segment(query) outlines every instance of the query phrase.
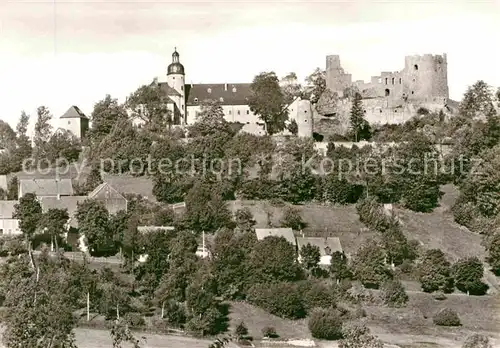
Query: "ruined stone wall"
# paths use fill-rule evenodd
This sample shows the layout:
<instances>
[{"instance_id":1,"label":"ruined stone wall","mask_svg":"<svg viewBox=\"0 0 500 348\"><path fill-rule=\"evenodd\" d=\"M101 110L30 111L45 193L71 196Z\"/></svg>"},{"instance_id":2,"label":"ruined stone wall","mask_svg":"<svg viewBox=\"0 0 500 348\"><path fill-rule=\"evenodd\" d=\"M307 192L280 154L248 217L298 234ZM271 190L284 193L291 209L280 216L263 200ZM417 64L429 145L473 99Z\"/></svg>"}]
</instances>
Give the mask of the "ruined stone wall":
<instances>
[{"instance_id":1,"label":"ruined stone wall","mask_svg":"<svg viewBox=\"0 0 500 348\"><path fill-rule=\"evenodd\" d=\"M326 57L326 84L327 88L333 92L337 92L340 97L342 97L344 90L348 87L352 86L352 78L351 74L346 73L341 66L340 61L340 57L337 55L330 55Z\"/></svg>"}]
</instances>

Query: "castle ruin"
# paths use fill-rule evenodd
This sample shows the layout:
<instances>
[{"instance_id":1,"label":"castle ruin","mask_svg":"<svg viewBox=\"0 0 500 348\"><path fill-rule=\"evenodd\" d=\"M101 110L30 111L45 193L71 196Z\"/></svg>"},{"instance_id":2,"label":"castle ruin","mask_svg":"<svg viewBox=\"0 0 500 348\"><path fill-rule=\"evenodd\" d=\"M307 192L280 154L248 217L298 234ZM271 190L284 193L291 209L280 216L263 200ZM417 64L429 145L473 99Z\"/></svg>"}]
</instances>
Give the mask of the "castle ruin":
<instances>
[{"instance_id":1,"label":"castle ruin","mask_svg":"<svg viewBox=\"0 0 500 348\"><path fill-rule=\"evenodd\" d=\"M350 110L349 89L361 93L366 120L373 124L387 124L402 123L414 116L419 108L423 107L431 111L450 111L448 107L449 93L447 71L447 54L439 55L426 54L406 56L404 68L400 71L390 72L381 72L379 76L372 76L369 82L361 80L353 81L351 75L343 69L338 55L330 55L326 57L326 85L329 90L337 94L339 99L334 113L342 124L345 120Z\"/></svg>"}]
</instances>

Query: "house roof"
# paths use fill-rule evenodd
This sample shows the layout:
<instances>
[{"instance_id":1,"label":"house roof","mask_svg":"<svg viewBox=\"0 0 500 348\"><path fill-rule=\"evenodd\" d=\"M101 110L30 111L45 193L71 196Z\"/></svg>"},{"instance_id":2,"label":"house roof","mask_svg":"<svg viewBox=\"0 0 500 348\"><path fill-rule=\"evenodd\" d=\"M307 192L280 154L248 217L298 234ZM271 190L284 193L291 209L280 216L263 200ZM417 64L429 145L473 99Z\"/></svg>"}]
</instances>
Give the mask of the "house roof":
<instances>
[{"instance_id":1,"label":"house roof","mask_svg":"<svg viewBox=\"0 0 500 348\"><path fill-rule=\"evenodd\" d=\"M0 219L12 219L12 215L14 212L14 206L19 202L17 201L1 201L0 199Z\"/></svg>"},{"instance_id":2,"label":"house roof","mask_svg":"<svg viewBox=\"0 0 500 348\"><path fill-rule=\"evenodd\" d=\"M89 198L95 198L100 192L104 190L107 192L112 192L116 195L118 195L122 198L125 199L125 197L114 188L106 182L104 182L99 185L90 193L88 195Z\"/></svg>"},{"instance_id":3,"label":"house roof","mask_svg":"<svg viewBox=\"0 0 500 348\"><path fill-rule=\"evenodd\" d=\"M155 197L153 194L153 180L147 177L119 176L108 175L104 174L103 177L103 181L107 183L117 191L123 194L135 194L140 195L144 198L155 201Z\"/></svg>"},{"instance_id":4,"label":"house roof","mask_svg":"<svg viewBox=\"0 0 500 348\"><path fill-rule=\"evenodd\" d=\"M175 227L171 226L139 226L138 225L137 230L142 233L152 231L162 231L160 230L170 231L175 230Z\"/></svg>"},{"instance_id":5,"label":"house roof","mask_svg":"<svg viewBox=\"0 0 500 348\"><path fill-rule=\"evenodd\" d=\"M82 203L84 201L89 198L86 196L63 196L58 199L55 197L41 197L40 202L43 213L51 209L67 209L70 220L70 226L77 228L77 221L75 216L78 207L78 203Z\"/></svg>"},{"instance_id":6,"label":"house roof","mask_svg":"<svg viewBox=\"0 0 500 348\"><path fill-rule=\"evenodd\" d=\"M325 238L317 237L297 237L297 243L299 250L304 245L310 244L319 248L321 256L328 256L327 249L328 246L330 254L331 254L337 251L342 252L343 250L340 241L338 237L329 237Z\"/></svg>"},{"instance_id":7,"label":"house roof","mask_svg":"<svg viewBox=\"0 0 500 348\"><path fill-rule=\"evenodd\" d=\"M0 175L0 188L4 190L7 190L8 188L8 180L6 175Z\"/></svg>"},{"instance_id":8,"label":"house roof","mask_svg":"<svg viewBox=\"0 0 500 348\"><path fill-rule=\"evenodd\" d=\"M250 83L235 83L231 84L194 84L192 85L186 84L185 88L186 102L186 106L192 106L199 105L206 100L215 100L221 105L247 105L249 96L251 95Z\"/></svg>"},{"instance_id":9,"label":"house roof","mask_svg":"<svg viewBox=\"0 0 500 348\"><path fill-rule=\"evenodd\" d=\"M35 193L38 197L63 195L70 196L74 193L71 179L34 179L21 179L19 183L20 187L20 193L22 192L23 195L27 193Z\"/></svg>"},{"instance_id":10,"label":"house roof","mask_svg":"<svg viewBox=\"0 0 500 348\"><path fill-rule=\"evenodd\" d=\"M255 230L257 237L258 240L261 240L265 238L270 236L283 237L289 242L294 245L296 245L296 241L292 228L256 228Z\"/></svg>"},{"instance_id":11,"label":"house roof","mask_svg":"<svg viewBox=\"0 0 500 348\"><path fill-rule=\"evenodd\" d=\"M170 86L169 87L168 83L164 82L165 83L159 83L161 90L165 92L167 96L181 96L181 94L176 90ZM171 101L172 101L170 98L168 99Z\"/></svg>"},{"instance_id":12,"label":"house roof","mask_svg":"<svg viewBox=\"0 0 500 348\"><path fill-rule=\"evenodd\" d=\"M72 106L59 118L81 118L88 119L88 117L76 106Z\"/></svg>"}]
</instances>

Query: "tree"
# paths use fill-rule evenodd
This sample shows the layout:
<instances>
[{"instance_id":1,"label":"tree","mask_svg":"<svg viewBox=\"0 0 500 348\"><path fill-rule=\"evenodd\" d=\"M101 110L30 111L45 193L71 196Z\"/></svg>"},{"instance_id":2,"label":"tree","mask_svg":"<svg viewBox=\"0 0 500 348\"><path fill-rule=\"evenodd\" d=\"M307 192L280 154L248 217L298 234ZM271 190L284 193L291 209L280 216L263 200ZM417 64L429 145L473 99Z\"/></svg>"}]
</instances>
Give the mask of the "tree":
<instances>
[{"instance_id":1,"label":"tree","mask_svg":"<svg viewBox=\"0 0 500 348\"><path fill-rule=\"evenodd\" d=\"M77 212L77 219L80 233L85 236L86 241L90 254L94 256L106 256L115 255L117 251L114 234L110 227L109 214L104 204L99 201L89 199L78 205Z\"/></svg>"},{"instance_id":2,"label":"tree","mask_svg":"<svg viewBox=\"0 0 500 348\"><path fill-rule=\"evenodd\" d=\"M248 329L242 320L236 327L235 329L235 333L239 340L245 336L248 335Z\"/></svg>"},{"instance_id":3,"label":"tree","mask_svg":"<svg viewBox=\"0 0 500 348\"><path fill-rule=\"evenodd\" d=\"M288 119L288 112L286 108L286 101L280 87L278 78L274 72L263 72L255 77L250 87L251 93L248 102L251 111L258 116L266 125L267 134L271 135L279 132L285 129L285 123Z\"/></svg>"},{"instance_id":4,"label":"tree","mask_svg":"<svg viewBox=\"0 0 500 348\"><path fill-rule=\"evenodd\" d=\"M19 226L27 242L31 241L32 238L38 227L43 215L41 206L37 199L36 195L32 193L28 193L19 199L19 203L14 205L14 209L13 218L19 220Z\"/></svg>"},{"instance_id":5,"label":"tree","mask_svg":"<svg viewBox=\"0 0 500 348\"><path fill-rule=\"evenodd\" d=\"M23 161L28 158L32 155L32 145L30 140L27 134L30 116L23 111L16 126L16 148L13 153L13 157L12 161L15 168L11 168L15 171L21 170Z\"/></svg>"},{"instance_id":6,"label":"tree","mask_svg":"<svg viewBox=\"0 0 500 348\"><path fill-rule=\"evenodd\" d=\"M338 282L344 279L349 279L353 276L348 266L347 259L346 255L342 252L337 251L332 254L330 262L329 271L333 279L334 279Z\"/></svg>"},{"instance_id":7,"label":"tree","mask_svg":"<svg viewBox=\"0 0 500 348\"><path fill-rule=\"evenodd\" d=\"M17 176L13 176L8 183L7 198L9 200L17 200L18 198L18 194L19 186L18 188L19 182Z\"/></svg>"},{"instance_id":8,"label":"tree","mask_svg":"<svg viewBox=\"0 0 500 348\"><path fill-rule=\"evenodd\" d=\"M448 308L443 308L438 312L434 315L433 320L434 324L440 326L460 326L461 322L459 317L457 313L452 309Z\"/></svg>"},{"instance_id":9,"label":"tree","mask_svg":"<svg viewBox=\"0 0 500 348\"><path fill-rule=\"evenodd\" d=\"M294 135L297 135L298 133L298 125L295 119L292 119L288 125L287 128L288 131Z\"/></svg>"},{"instance_id":10,"label":"tree","mask_svg":"<svg viewBox=\"0 0 500 348\"><path fill-rule=\"evenodd\" d=\"M487 258L487 262L489 263L492 268L493 272L497 275L500 275L500 234L495 234L491 239L488 245L487 250L488 254Z\"/></svg>"},{"instance_id":11,"label":"tree","mask_svg":"<svg viewBox=\"0 0 500 348\"><path fill-rule=\"evenodd\" d=\"M304 222L299 209L294 207L289 206L284 210L282 218L280 222L282 227L286 227L291 228L294 230L299 231L306 227L307 224Z\"/></svg>"},{"instance_id":12,"label":"tree","mask_svg":"<svg viewBox=\"0 0 500 348\"><path fill-rule=\"evenodd\" d=\"M327 309L318 308L313 311L310 316L308 323L308 327L311 333L312 337L319 339L332 340L336 340L342 338L342 319L336 311L332 311Z\"/></svg>"},{"instance_id":13,"label":"tree","mask_svg":"<svg viewBox=\"0 0 500 348\"><path fill-rule=\"evenodd\" d=\"M313 86L309 97L312 104L316 104L323 93L326 89L326 72L320 68L316 68L314 72L306 78L306 82L309 86Z\"/></svg>"},{"instance_id":14,"label":"tree","mask_svg":"<svg viewBox=\"0 0 500 348\"><path fill-rule=\"evenodd\" d=\"M479 116L486 117L490 117L496 113L493 102L493 93L491 87L483 81L479 80L467 89L459 106L459 114L467 119L472 119Z\"/></svg>"},{"instance_id":15,"label":"tree","mask_svg":"<svg viewBox=\"0 0 500 348\"><path fill-rule=\"evenodd\" d=\"M251 252L248 265L250 269L252 282L257 283L269 283L283 281L294 281L302 278L302 274L296 262L296 256L295 247L283 237L269 236L257 242Z\"/></svg>"},{"instance_id":16,"label":"tree","mask_svg":"<svg viewBox=\"0 0 500 348\"><path fill-rule=\"evenodd\" d=\"M467 293L468 294L478 295L482 295L486 293L488 286L484 284L482 280L484 273L483 265L481 261L476 257L471 257L458 260L452 267L452 273L455 281L455 285L459 290Z\"/></svg>"},{"instance_id":17,"label":"tree","mask_svg":"<svg viewBox=\"0 0 500 348\"><path fill-rule=\"evenodd\" d=\"M134 117L144 122L144 128L146 129L154 135L159 135L167 129L171 128L172 124L178 124L180 120L174 120L174 116L169 108L167 103L168 97L156 79L152 83L140 87L127 98L126 107L132 110L133 116Z\"/></svg>"},{"instance_id":18,"label":"tree","mask_svg":"<svg viewBox=\"0 0 500 348\"><path fill-rule=\"evenodd\" d=\"M226 202L222 199L221 188L218 182L213 183L208 181L198 181L188 193L185 198L186 206L186 213L185 218L191 228L198 232L214 232L218 229L224 227L233 227L233 223L232 214L228 207Z\"/></svg>"},{"instance_id":19,"label":"tree","mask_svg":"<svg viewBox=\"0 0 500 348\"><path fill-rule=\"evenodd\" d=\"M251 211L248 207L244 207L244 208L239 209L235 212L234 216L237 228L241 231L244 232L249 232L253 230L255 225L256 225L256 220L255 220Z\"/></svg>"},{"instance_id":20,"label":"tree","mask_svg":"<svg viewBox=\"0 0 500 348\"><path fill-rule=\"evenodd\" d=\"M354 326L350 327L346 327L343 331L343 339L339 343L339 348L383 348L384 344L377 338L370 334L370 330L364 326Z\"/></svg>"},{"instance_id":21,"label":"tree","mask_svg":"<svg viewBox=\"0 0 500 348\"><path fill-rule=\"evenodd\" d=\"M122 344L123 342L127 342L132 344L133 348L141 348L139 340L134 336L127 323L122 320L116 319L110 333L113 340L113 348L124 348ZM144 340L146 338L142 337Z\"/></svg>"},{"instance_id":22,"label":"tree","mask_svg":"<svg viewBox=\"0 0 500 348\"><path fill-rule=\"evenodd\" d=\"M392 280L383 284L382 289L382 296L384 303L391 307L404 307L408 301L409 298L402 284L399 280Z\"/></svg>"},{"instance_id":23,"label":"tree","mask_svg":"<svg viewBox=\"0 0 500 348\"><path fill-rule=\"evenodd\" d=\"M43 226L51 237L51 241L55 244L56 251L60 250L59 249L58 239L60 239L62 234L66 231L66 224L69 218L68 211L67 209L51 209L53 208L47 210L42 216Z\"/></svg>"},{"instance_id":24,"label":"tree","mask_svg":"<svg viewBox=\"0 0 500 348\"><path fill-rule=\"evenodd\" d=\"M364 117L364 112L362 102L362 97L360 93L355 93L352 104L350 115L350 123L351 131L354 137L354 141L357 142L362 139L366 139L366 129L368 126L368 124Z\"/></svg>"},{"instance_id":25,"label":"tree","mask_svg":"<svg viewBox=\"0 0 500 348\"><path fill-rule=\"evenodd\" d=\"M73 134L67 130L59 130L52 135L47 143L47 147L46 154L48 160L52 163L56 163L60 159L66 159L69 163L78 161L81 150L81 145L79 139Z\"/></svg>"},{"instance_id":26,"label":"tree","mask_svg":"<svg viewBox=\"0 0 500 348\"><path fill-rule=\"evenodd\" d=\"M453 291L453 278L451 274L450 263L446 258L445 254L440 249L432 249L427 251L426 251L418 268L419 276L419 281L421 282L422 290L426 292L442 291L446 293Z\"/></svg>"},{"instance_id":27,"label":"tree","mask_svg":"<svg viewBox=\"0 0 500 348\"><path fill-rule=\"evenodd\" d=\"M50 122L52 118L51 114L47 107L43 106L39 106L37 110L37 119L35 124L34 135L35 155L34 157L38 160L45 158L47 151L47 144L50 139L52 130L52 126Z\"/></svg>"},{"instance_id":28,"label":"tree","mask_svg":"<svg viewBox=\"0 0 500 348\"><path fill-rule=\"evenodd\" d=\"M321 257L319 247L317 246L312 245L308 243L307 245L303 245L300 250L300 256L302 265L308 270L310 271L318 267L319 262Z\"/></svg>"},{"instance_id":29,"label":"tree","mask_svg":"<svg viewBox=\"0 0 500 348\"><path fill-rule=\"evenodd\" d=\"M84 188L85 192L89 193L99 186L99 185L103 183L100 167L96 164L92 164L90 172L86 179Z\"/></svg>"},{"instance_id":30,"label":"tree","mask_svg":"<svg viewBox=\"0 0 500 348\"><path fill-rule=\"evenodd\" d=\"M114 125L120 121L128 118L126 111L120 104L119 106L117 99L113 99L110 95L106 95L104 99L95 104L91 117L91 122L92 126L89 135L93 145L98 146L100 142L106 135L110 134Z\"/></svg>"},{"instance_id":31,"label":"tree","mask_svg":"<svg viewBox=\"0 0 500 348\"><path fill-rule=\"evenodd\" d=\"M473 334L468 336L466 340L462 346L462 348L493 348L493 347L488 337L481 334Z\"/></svg>"},{"instance_id":32,"label":"tree","mask_svg":"<svg viewBox=\"0 0 500 348\"><path fill-rule=\"evenodd\" d=\"M354 275L365 287L378 288L382 283L391 278L391 275L385 264L385 256L383 251L375 241L369 241L359 248L354 258L352 267Z\"/></svg>"},{"instance_id":33,"label":"tree","mask_svg":"<svg viewBox=\"0 0 500 348\"><path fill-rule=\"evenodd\" d=\"M70 262L61 257L53 258L49 257L46 250L36 259L28 257L16 258L8 266L11 270L9 278L6 280L10 289L6 294L4 305L6 312L3 323L6 327L3 337L5 347L32 347L36 348L55 347L76 347L73 330L76 326L76 321L72 312L78 308L74 297L70 280L70 275L66 266Z\"/></svg>"},{"instance_id":34,"label":"tree","mask_svg":"<svg viewBox=\"0 0 500 348\"><path fill-rule=\"evenodd\" d=\"M298 82L297 75L293 72L291 72L281 79L280 83L281 87L284 97L284 103L287 105L291 104L296 98L302 95L302 87Z\"/></svg>"}]
</instances>

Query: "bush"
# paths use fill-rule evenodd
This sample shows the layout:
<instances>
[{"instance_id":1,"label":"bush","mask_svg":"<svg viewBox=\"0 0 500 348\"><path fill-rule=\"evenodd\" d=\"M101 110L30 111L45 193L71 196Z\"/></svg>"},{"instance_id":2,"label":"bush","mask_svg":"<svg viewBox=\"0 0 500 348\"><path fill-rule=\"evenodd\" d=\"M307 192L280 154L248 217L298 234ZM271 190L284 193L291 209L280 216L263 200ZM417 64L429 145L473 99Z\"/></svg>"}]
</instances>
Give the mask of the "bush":
<instances>
[{"instance_id":1,"label":"bush","mask_svg":"<svg viewBox=\"0 0 500 348\"><path fill-rule=\"evenodd\" d=\"M336 308L336 293L335 289L331 286L326 285L322 283L314 283L308 290L304 295L307 309L311 310L315 308Z\"/></svg>"},{"instance_id":2,"label":"bush","mask_svg":"<svg viewBox=\"0 0 500 348\"><path fill-rule=\"evenodd\" d=\"M460 225L467 226L465 227L470 227L472 222L477 218L479 214L477 210L473 204L469 202L465 203L458 202L452 206L451 211L453 215L454 221Z\"/></svg>"},{"instance_id":3,"label":"bush","mask_svg":"<svg viewBox=\"0 0 500 348\"><path fill-rule=\"evenodd\" d=\"M238 338L241 338L247 335L248 333L248 329L242 320L236 327L235 329L235 333Z\"/></svg>"},{"instance_id":4,"label":"bush","mask_svg":"<svg viewBox=\"0 0 500 348\"><path fill-rule=\"evenodd\" d=\"M166 304L165 308L166 318L169 324L170 324L176 327L182 327L184 323L185 324L187 319L184 307L176 302L177 301L170 301Z\"/></svg>"},{"instance_id":5,"label":"bush","mask_svg":"<svg viewBox=\"0 0 500 348\"><path fill-rule=\"evenodd\" d=\"M264 309L270 313L284 318L295 319L304 318L306 315L306 309L305 302L299 287L297 284L283 283L277 283L275 284L257 284L250 288L247 295L247 300L251 303Z\"/></svg>"},{"instance_id":6,"label":"bush","mask_svg":"<svg viewBox=\"0 0 500 348\"><path fill-rule=\"evenodd\" d=\"M391 281L387 282L383 285L382 290L382 298L385 304L386 304L390 307L401 307L405 306L409 299L407 294L403 286L400 281L396 280Z\"/></svg>"},{"instance_id":7,"label":"bush","mask_svg":"<svg viewBox=\"0 0 500 348\"><path fill-rule=\"evenodd\" d=\"M270 326L267 326L262 329L262 333L263 337L270 338L276 338L280 336L277 333L275 328Z\"/></svg>"},{"instance_id":8,"label":"bush","mask_svg":"<svg viewBox=\"0 0 500 348\"><path fill-rule=\"evenodd\" d=\"M441 301L446 299L447 298L446 295L442 292L436 292L433 296L435 300Z\"/></svg>"},{"instance_id":9,"label":"bush","mask_svg":"<svg viewBox=\"0 0 500 348\"><path fill-rule=\"evenodd\" d=\"M366 317L366 311L365 309L361 307L358 307L352 311L350 315L351 319L360 319Z\"/></svg>"},{"instance_id":10,"label":"bush","mask_svg":"<svg viewBox=\"0 0 500 348\"><path fill-rule=\"evenodd\" d=\"M338 314L333 311L322 309L317 309L312 312L308 323L308 327L311 333L312 337L319 339L332 340L336 340L342 338L342 320Z\"/></svg>"},{"instance_id":11,"label":"bush","mask_svg":"<svg viewBox=\"0 0 500 348\"><path fill-rule=\"evenodd\" d=\"M488 337L480 334L473 334L469 336L468 336L462 347L463 348L493 348L490 342Z\"/></svg>"},{"instance_id":12,"label":"bush","mask_svg":"<svg viewBox=\"0 0 500 348\"><path fill-rule=\"evenodd\" d=\"M130 326L135 327L144 327L145 325L146 324L143 316L137 313L127 313L125 316L125 320Z\"/></svg>"},{"instance_id":13,"label":"bush","mask_svg":"<svg viewBox=\"0 0 500 348\"><path fill-rule=\"evenodd\" d=\"M460 319L457 313L453 310L448 308L444 308L436 314L434 315L433 320L434 324L440 326L460 326L461 324Z\"/></svg>"}]
</instances>

